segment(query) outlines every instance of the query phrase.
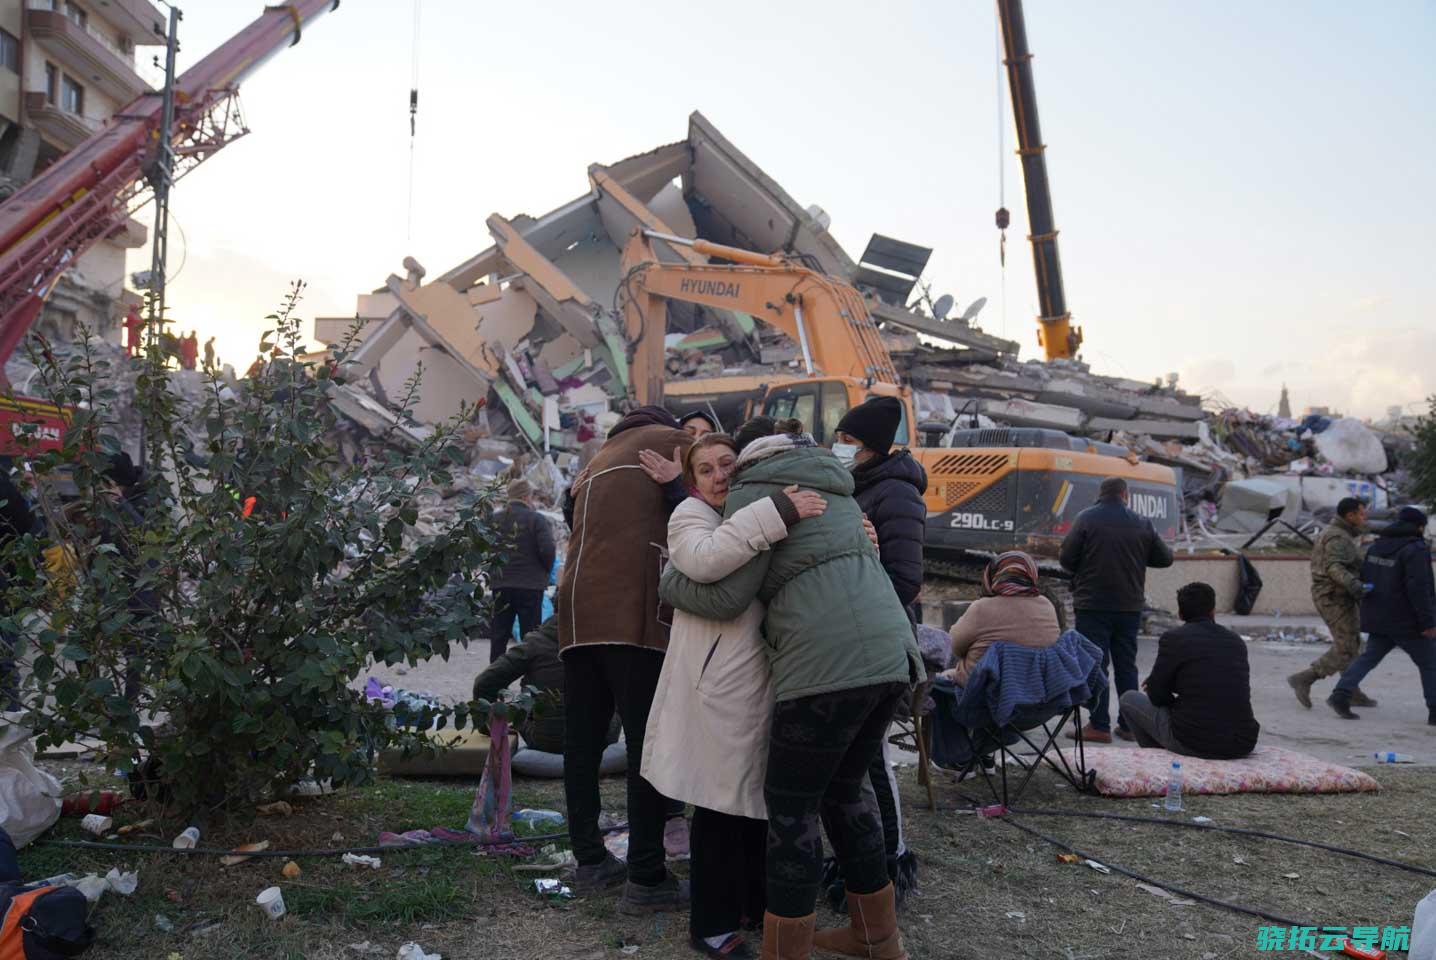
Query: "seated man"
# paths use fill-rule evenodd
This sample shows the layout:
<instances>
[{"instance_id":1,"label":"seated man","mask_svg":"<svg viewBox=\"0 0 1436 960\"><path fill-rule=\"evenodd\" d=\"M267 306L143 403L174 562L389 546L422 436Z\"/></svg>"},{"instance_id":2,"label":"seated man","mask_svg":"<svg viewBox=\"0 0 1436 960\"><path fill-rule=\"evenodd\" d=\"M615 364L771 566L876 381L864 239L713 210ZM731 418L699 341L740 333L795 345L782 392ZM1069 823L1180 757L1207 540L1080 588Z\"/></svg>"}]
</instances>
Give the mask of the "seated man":
<instances>
[{"instance_id":1,"label":"seated man","mask_svg":"<svg viewBox=\"0 0 1436 960\"><path fill-rule=\"evenodd\" d=\"M518 730L525 746L519 753L534 751L553 755L556 771L548 775L561 776L564 747L565 713L563 702L565 671L559 656L559 622L554 615L525 636L485 669L474 681L473 694L475 699L493 700L517 679L524 686L532 686L555 694L555 702L549 705L541 718L530 717ZM610 721L606 743L617 743L620 727L616 714ZM528 763L515 754L516 770L523 772Z\"/></svg>"},{"instance_id":2,"label":"seated man","mask_svg":"<svg viewBox=\"0 0 1436 960\"><path fill-rule=\"evenodd\" d=\"M1256 745L1260 728L1252 712L1247 650L1241 637L1214 622L1215 592L1209 584L1194 581L1178 591L1179 615L1185 625L1163 634L1151 673L1139 691L1129 691L1121 697L1121 707L1142 747L1166 749L1177 754L1208 759L1236 759L1248 755Z\"/></svg>"}]
</instances>

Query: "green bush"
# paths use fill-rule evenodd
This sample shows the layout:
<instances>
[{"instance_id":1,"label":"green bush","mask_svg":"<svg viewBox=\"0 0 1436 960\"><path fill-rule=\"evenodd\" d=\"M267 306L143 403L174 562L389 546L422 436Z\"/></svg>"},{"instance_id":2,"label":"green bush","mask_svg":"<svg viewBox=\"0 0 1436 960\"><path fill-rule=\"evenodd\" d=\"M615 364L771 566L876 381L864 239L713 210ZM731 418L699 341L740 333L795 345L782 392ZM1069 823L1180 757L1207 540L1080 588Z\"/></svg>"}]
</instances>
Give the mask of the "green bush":
<instances>
[{"instance_id":1,"label":"green bush","mask_svg":"<svg viewBox=\"0 0 1436 960\"><path fill-rule=\"evenodd\" d=\"M342 785L368 782L379 750L423 748L416 730L469 723L470 705L393 716L352 687L374 660L390 666L444 656L476 632L484 612L476 574L495 560L489 498L465 493L457 514L432 536L414 537L420 493L447 486L465 458L456 444L457 419L416 447L386 446L384 454L357 465L343 463L330 437L336 416L326 397L337 375L302 358L297 283L261 343L268 367L234 392L212 374L198 412L176 392L156 344L138 366L135 405L143 421L147 482L141 498L129 503L104 476L108 455L118 449L105 413L115 398L111 372L88 349L64 364L41 352L41 366L51 400L77 407L63 450L34 458L34 477L50 523L50 542L27 536L9 546L4 628L17 638L25 719L41 747L83 738L100 741L108 770L143 771L155 793L188 813L239 808L308 776ZM62 600L40 564L40 549L53 543L73 549L77 577ZM202 437L191 446L183 422L203 423ZM406 390L406 408L417 392L418 374ZM251 496L256 506L246 519L242 505ZM352 331L337 359L355 342Z\"/></svg>"}]
</instances>

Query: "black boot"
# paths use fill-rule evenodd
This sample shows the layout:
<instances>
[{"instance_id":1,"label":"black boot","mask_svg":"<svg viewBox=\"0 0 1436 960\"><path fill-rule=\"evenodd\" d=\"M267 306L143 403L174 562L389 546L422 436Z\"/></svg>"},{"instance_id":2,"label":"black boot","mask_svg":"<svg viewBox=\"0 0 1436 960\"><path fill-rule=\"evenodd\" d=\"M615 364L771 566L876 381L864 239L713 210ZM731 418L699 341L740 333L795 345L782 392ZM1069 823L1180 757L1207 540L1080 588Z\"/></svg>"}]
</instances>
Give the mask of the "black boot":
<instances>
[{"instance_id":1,"label":"black boot","mask_svg":"<svg viewBox=\"0 0 1436 960\"><path fill-rule=\"evenodd\" d=\"M1326 701L1341 719L1359 719L1359 716L1351 711L1351 694L1347 691L1337 688L1328 697Z\"/></svg>"}]
</instances>

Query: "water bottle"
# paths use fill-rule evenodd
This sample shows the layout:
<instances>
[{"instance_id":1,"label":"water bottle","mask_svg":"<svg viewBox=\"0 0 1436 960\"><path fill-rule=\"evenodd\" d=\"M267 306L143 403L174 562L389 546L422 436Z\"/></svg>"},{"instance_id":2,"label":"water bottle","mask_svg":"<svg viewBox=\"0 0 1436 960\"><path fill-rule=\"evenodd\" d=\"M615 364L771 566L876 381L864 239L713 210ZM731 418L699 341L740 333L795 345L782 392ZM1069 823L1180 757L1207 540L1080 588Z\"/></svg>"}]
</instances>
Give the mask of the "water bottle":
<instances>
[{"instance_id":1,"label":"water bottle","mask_svg":"<svg viewBox=\"0 0 1436 960\"><path fill-rule=\"evenodd\" d=\"M1172 761L1171 768L1164 805L1164 809L1168 812L1179 812L1183 810L1182 799L1182 778L1181 765L1179 761Z\"/></svg>"},{"instance_id":2,"label":"water bottle","mask_svg":"<svg viewBox=\"0 0 1436 960\"><path fill-rule=\"evenodd\" d=\"M1414 758L1409 755L1392 752L1377 752L1373 755L1376 762L1382 764L1415 763Z\"/></svg>"}]
</instances>

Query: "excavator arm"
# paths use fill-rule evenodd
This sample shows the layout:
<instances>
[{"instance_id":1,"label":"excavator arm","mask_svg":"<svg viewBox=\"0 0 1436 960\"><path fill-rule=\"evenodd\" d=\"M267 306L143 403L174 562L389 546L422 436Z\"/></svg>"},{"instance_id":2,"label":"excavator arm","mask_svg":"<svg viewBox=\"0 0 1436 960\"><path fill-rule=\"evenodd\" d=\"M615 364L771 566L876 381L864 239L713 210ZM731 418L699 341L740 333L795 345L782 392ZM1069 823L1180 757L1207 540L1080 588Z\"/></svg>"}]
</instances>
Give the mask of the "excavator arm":
<instances>
[{"instance_id":1,"label":"excavator arm","mask_svg":"<svg viewBox=\"0 0 1436 960\"><path fill-rule=\"evenodd\" d=\"M849 285L787 257L762 254L700 240L691 240L640 228L632 234L623 251L620 290L625 333L631 347L630 382L636 400L647 405L662 400L665 366L666 300L675 300L746 313L785 332L800 345L807 374L854 378L897 385L899 376L859 293ZM728 263L660 262L653 245L655 240Z\"/></svg>"}]
</instances>

